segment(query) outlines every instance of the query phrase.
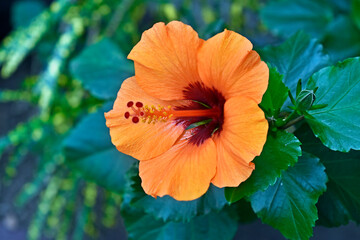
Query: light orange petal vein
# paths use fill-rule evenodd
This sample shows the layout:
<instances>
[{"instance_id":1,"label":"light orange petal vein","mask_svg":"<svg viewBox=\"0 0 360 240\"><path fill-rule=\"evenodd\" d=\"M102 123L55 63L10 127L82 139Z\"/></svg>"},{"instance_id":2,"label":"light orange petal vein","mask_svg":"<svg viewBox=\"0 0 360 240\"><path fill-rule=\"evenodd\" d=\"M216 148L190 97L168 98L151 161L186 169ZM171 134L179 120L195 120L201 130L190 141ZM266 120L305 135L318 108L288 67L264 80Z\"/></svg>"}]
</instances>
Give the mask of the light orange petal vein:
<instances>
[{"instance_id":1,"label":"light orange petal vein","mask_svg":"<svg viewBox=\"0 0 360 240\"><path fill-rule=\"evenodd\" d=\"M262 111L254 100L250 98L240 97L235 97L230 99L225 103L224 114L224 122L222 131L214 140L217 147L218 156L217 163L217 172L212 182L215 185L219 187L232 186L237 186L249 177L254 167L251 161L260 154L266 141L268 127L268 123Z\"/></svg>"},{"instance_id":2,"label":"light orange petal vein","mask_svg":"<svg viewBox=\"0 0 360 240\"><path fill-rule=\"evenodd\" d=\"M215 174L216 168L216 146L211 138L207 139L204 143L198 146L187 142L191 134L191 131L187 131L187 133L168 151L156 158L140 162L139 166L140 176L142 180L142 186L146 193L155 197L160 196L169 195L177 200L186 201L197 199L205 193L209 187L211 180Z\"/></svg>"},{"instance_id":3,"label":"light orange petal vein","mask_svg":"<svg viewBox=\"0 0 360 240\"><path fill-rule=\"evenodd\" d=\"M133 48L128 57L134 61L136 78L140 87L151 96L165 100L183 99L183 89L191 83L200 81L197 68L197 52L203 41L199 38L197 33L189 26L177 21L173 21L168 24L158 23L148 30L144 32L138 44Z\"/></svg>"},{"instance_id":4,"label":"light orange petal vein","mask_svg":"<svg viewBox=\"0 0 360 240\"><path fill-rule=\"evenodd\" d=\"M261 60L258 54L252 50L252 45L250 41L239 34L232 31L225 30L225 31L216 35L205 42L199 50L198 57L199 74L203 82L205 82L209 87L214 87L223 93L224 97L227 99L237 96L246 96L252 98L258 103L260 103L263 95L266 90L268 85L269 71L267 65L263 62Z\"/></svg>"},{"instance_id":5,"label":"light orange petal vein","mask_svg":"<svg viewBox=\"0 0 360 240\"><path fill-rule=\"evenodd\" d=\"M110 129L111 140L120 152L130 155L139 160L148 159L158 156L168 150L175 142L184 131L184 127L182 125L178 125L172 121L164 122L158 122L154 124L150 124L141 122L134 124L131 119L125 119L124 114L127 110L131 112L127 106L127 102L132 101L135 103L138 101L148 105L163 106L173 105L177 103L173 101L163 101L152 97L147 94L138 86L134 76L124 81L120 89L112 110L105 114L106 124Z\"/></svg>"}]
</instances>

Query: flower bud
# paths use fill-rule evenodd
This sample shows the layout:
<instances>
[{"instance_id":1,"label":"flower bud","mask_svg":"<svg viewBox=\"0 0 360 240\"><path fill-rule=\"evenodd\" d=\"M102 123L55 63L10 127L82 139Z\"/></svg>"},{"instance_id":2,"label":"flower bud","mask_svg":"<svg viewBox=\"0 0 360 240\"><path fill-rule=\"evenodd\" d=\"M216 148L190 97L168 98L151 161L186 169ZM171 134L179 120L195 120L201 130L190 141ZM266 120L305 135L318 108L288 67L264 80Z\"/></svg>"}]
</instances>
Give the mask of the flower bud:
<instances>
[{"instance_id":1,"label":"flower bud","mask_svg":"<svg viewBox=\"0 0 360 240\"><path fill-rule=\"evenodd\" d=\"M295 105L296 109L300 111L301 112L305 111L311 108L316 98L315 94L313 90L302 90L298 95L296 98L296 103Z\"/></svg>"}]
</instances>

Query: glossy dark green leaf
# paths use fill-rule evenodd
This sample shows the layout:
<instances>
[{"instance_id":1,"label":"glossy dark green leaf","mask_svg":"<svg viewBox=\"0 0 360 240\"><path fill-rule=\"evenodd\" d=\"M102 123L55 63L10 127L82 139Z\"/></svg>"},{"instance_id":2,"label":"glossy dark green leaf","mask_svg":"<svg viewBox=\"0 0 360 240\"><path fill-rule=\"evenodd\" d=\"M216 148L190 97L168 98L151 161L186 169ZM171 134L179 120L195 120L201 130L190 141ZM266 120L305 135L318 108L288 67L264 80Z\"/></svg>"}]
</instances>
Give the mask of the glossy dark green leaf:
<instances>
[{"instance_id":1,"label":"glossy dark green leaf","mask_svg":"<svg viewBox=\"0 0 360 240\"><path fill-rule=\"evenodd\" d=\"M360 55L360 29L357 29L354 23L349 16L345 15L341 15L334 20L328 27L327 32L322 42L323 42L324 47L329 54L331 58L334 63L344 60L347 58L358 56ZM339 34L340 31L343 34Z\"/></svg>"},{"instance_id":2,"label":"glossy dark green leaf","mask_svg":"<svg viewBox=\"0 0 360 240\"><path fill-rule=\"evenodd\" d=\"M263 96L262 101L260 105L261 107L265 112L267 116L271 118L272 117L276 118L279 112L288 96L288 89L284 84L282 81L283 77L282 75L277 72L276 68L269 67L269 71L270 69L269 76L269 84L267 89L264 95Z\"/></svg>"},{"instance_id":3,"label":"glossy dark green leaf","mask_svg":"<svg viewBox=\"0 0 360 240\"><path fill-rule=\"evenodd\" d=\"M285 171L275 184L264 191L260 191L251 196L251 204L256 214L260 217L263 222L268 224L277 229L288 239L309 239L312 235L312 228L318 218L316 206L319 197L326 189L326 185L327 177L324 171L325 167L320 163L318 158L312 156L304 152L297 164Z\"/></svg>"},{"instance_id":4,"label":"glossy dark green leaf","mask_svg":"<svg viewBox=\"0 0 360 240\"><path fill-rule=\"evenodd\" d=\"M261 11L261 17L267 27L274 33L279 35L288 37L301 30L306 32L317 38L321 38L329 22L331 22L333 18L333 12L330 6L318 0L284 0L280 1L270 1Z\"/></svg>"},{"instance_id":5,"label":"glossy dark green leaf","mask_svg":"<svg viewBox=\"0 0 360 240\"><path fill-rule=\"evenodd\" d=\"M80 54L71 61L70 66L71 75L83 83L84 88L88 90L94 96L101 99L109 99L116 98L117 93L123 81L134 74L133 64L128 60L124 56L116 45L109 39L106 38L98 42L85 48Z\"/></svg>"},{"instance_id":6,"label":"glossy dark green leaf","mask_svg":"<svg viewBox=\"0 0 360 240\"><path fill-rule=\"evenodd\" d=\"M330 181L327 184L327 190L320 198L317 206L319 213L319 221L316 223L329 227L333 227L341 225L345 225L351 220L360 223L360 151L355 151L353 150L348 153L343 153L331 150L323 146L323 144L314 136L309 127L305 126L296 131L296 134L303 143L302 148L306 151L315 155L319 158L326 168L326 172Z\"/></svg>"},{"instance_id":7,"label":"glossy dark green leaf","mask_svg":"<svg viewBox=\"0 0 360 240\"><path fill-rule=\"evenodd\" d=\"M134 163L134 159L117 151L116 147L111 143L109 131L105 124L104 112L109 109L106 107L83 118L75 128L71 132L64 142L64 146L67 162L73 167L79 171L87 178L111 190L120 192L123 191L125 184L124 176L127 171L132 165Z\"/></svg>"},{"instance_id":8,"label":"glossy dark green leaf","mask_svg":"<svg viewBox=\"0 0 360 240\"><path fill-rule=\"evenodd\" d=\"M324 104L329 104L325 108L313 110L309 110L305 116L306 121L308 122L314 133L323 143L323 144L331 149L346 152L351 149L360 150L360 74L360 58L353 58L340 63L334 66L325 68L314 74L308 83L307 89L313 89L317 86L316 99L313 105Z\"/></svg>"},{"instance_id":9,"label":"glossy dark green leaf","mask_svg":"<svg viewBox=\"0 0 360 240\"><path fill-rule=\"evenodd\" d=\"M145 194L141 186L141 180L138 174L138 170L134 167L127 175L127 187L125 192L124 199L137 209L141 210L159 219L166 221L170 220L173 221L189 221L195 216L207 214L214 210L217 211L223 208L227 203L224 194L224 190L211 185L206 194L198 199L191 201L177 201L169 196L154 198Z\"/></svg>"},{"instance_id":10,"label":"glossy dark green leaf","mask_svg":"<svg viewBox=\"0 0 360 240\"><path fill-rule=\"evenodd\" d=\"M150 215L123 205L122 217L124 218L124 222L128 233L128 238L131 240L181 240L194 239L219 240L217 239L226 240L232 240L235 234L238 226L236 221L225 211L218 212L196 217L189 222L184 223L180 222L164 222L160 220L157 220Z\"/></svg>"},{"instance_id":11,"label":"glossy dark green leaf","mask_svg":"<svg viewBox=\"0 0 360 240\"><path fill-rule=\"evenodd\" d=\"M329 64L329 57L325 54L324 54L322 45L316 40L311 38L303 32L299 32L281 45L272 47L267 47L260 51L261 58L269 63L278 70L279 73L283 75L283 82L291 91L291 92L295 97L297 83L300 78L304 86L312 74ZM286 104L290 104L290 100L288 100Z\"/></svg>"},{"instance_id":12,"label":"glossy dark green leaf","mask_svg":"<svg viewBox=\"0 0 360 240\"><path fill-rule=\"evenodd\" d=\"M279 177L282 171L295 164L299 156L301 155L300 142L293 134L283 131L277 131L277 132L269 134L263 150L260 156L255 158L254 162L255 164L255 169L250 178L236 188L226 188L225 193L226 199L230 202L234 202L246 196L249 196L258 191L265 190L269 185L273 185L278 177Z\"/></svg>"}]
</instances>

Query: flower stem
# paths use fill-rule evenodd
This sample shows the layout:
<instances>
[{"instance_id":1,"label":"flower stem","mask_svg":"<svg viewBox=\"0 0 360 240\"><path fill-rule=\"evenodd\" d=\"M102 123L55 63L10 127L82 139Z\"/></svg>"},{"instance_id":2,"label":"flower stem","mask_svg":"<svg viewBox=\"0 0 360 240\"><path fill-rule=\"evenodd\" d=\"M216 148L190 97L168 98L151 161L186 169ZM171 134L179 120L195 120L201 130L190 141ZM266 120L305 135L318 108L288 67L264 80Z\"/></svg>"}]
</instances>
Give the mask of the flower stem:
<instances>
[{"instance_id":1,"label":"flower stem","mask_svg":"<svg viewBox=\"0 0 360 240\"><path fill-rule=\"evenodd\" d=\"M292 112L292 113L288 115L285 119L280 119L276 121L275 126L279 128L283 127L283 126L288 124L288 122L289 122L296 116L297 112L295 111Z\"/></svg>"},{"instance_id":2,"label":"flower stem","mask_svg":"<svg viewBox=\"0 0 360 240\"><path fill-rule=\"evenodd\" d=\"M282 129L286 129L291 126L299 122L304 119L304 115L302 115L298 117L292 120L291 120L284 125L278 128Z\"/></svg>"},{"instance_id":3,"label":"flower stem","mask_svg":"<svg viewBox=\"0 0 360 240\"><path fill-rule=\"evenodd\" d=\"M298 116L297 117L298 113L297 111L294 111L288 115L285 119L279 120L275 123L275 126L280 129L286 129L291 126L304 119L304 116L302 115Z\"/></svg>"}]
</instances>

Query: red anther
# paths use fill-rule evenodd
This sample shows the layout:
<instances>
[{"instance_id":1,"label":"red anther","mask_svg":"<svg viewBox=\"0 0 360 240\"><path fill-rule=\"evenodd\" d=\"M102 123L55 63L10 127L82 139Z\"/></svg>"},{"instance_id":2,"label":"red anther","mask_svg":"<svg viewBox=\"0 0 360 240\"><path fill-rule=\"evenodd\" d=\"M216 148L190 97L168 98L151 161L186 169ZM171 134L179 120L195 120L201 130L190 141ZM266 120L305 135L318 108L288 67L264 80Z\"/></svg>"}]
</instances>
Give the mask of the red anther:
<instances>
[{"instance_id":1,"label":"red anther","mask_svg":"<svg viewBox=\"0 0 360 240\"><path fill-rule=\"evenodd\" d=\"M141 102L136 102L136 107L140 108L143 107L143 103Z\"/></svg>"},{"instance_id":2,"label":"red anther","mask_svg":"<svg viewBox=\"0 0 360 240\"><path fill-rule=\"evenodd\" d=\"M127 104L127 108L128 106L129 108L133 106L134 102L133 104L133 101L129 101Z\"/></svg>"},{"instance_id":3,"label":"red anther","mask_svg":"<svg viewBox=\"0 0 360 240\"><path fill-rule=\"evenodd\" d=\"M132 118L132 122L134 123L138 123L139 122L139 118L135 116L135 117Z\"/></svg>"},{"instance_id":4,"label":"red anther","mask_svg":"<svg viewBox=\"0 0 360 240\"><path fill-rule=\"evenodd\" d=\"M144 112L140 112L140 116L144 116L145 113Z\"/></svg>"},{"instance_id":5,"label":"red anther","mask_svg":"<svg viewBox=\"0 0 360 240\"><path fill-rule=\"evenodd\" d=\"M125 112L124 117L125 115L126 120L127 119L130 117L130 113L129 112Z\"/></svg>"}]
</instances>

